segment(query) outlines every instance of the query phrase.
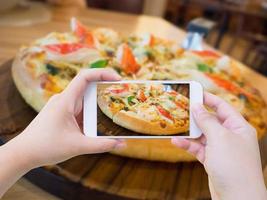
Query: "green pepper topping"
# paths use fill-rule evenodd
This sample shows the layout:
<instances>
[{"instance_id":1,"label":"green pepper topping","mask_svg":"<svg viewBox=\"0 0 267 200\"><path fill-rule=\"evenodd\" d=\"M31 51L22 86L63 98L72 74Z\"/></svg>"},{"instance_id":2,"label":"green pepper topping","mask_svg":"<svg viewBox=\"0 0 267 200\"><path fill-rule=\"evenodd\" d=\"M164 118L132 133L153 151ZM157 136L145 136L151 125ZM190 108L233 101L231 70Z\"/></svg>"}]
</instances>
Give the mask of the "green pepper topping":
<instances>
[{"instance_id":1,"label":"green pepper topping","mask_svg":"<svg viewBox=\"0 0 267 200\"><path fill-rule=\"evenodd\" d=\"M116 98L115 98L111 96L111 98L110 96L111 101L115 102L116 100Z\"/></svg>"},{"instance_id":2,"label":"green pepper topping","mask_svg":"<svg viewBox=\"0 0 267 200\"><path fill-rule=\"evenodd\" d=\"M59 69L54 66L50 64L46 64L46 68L49 74L53 75L53 76L59 73Z\"/></svg>"},{"instance_id":3,"label":"green pepper topping","mask_svg":"<svg viewBox=\"0 0 267 200\"><path fill-rule=\"evenodd\" d=\"M90 68L103 68L107 66L108 62L108 60L98 60L90 64Z\"/></svg>"},{"instance_id":4,"label":"green pepper topping","mask_svg":"<svg viewBox=\"0 0 267 200\"><path fill-rule=\"evenodd\" d=\"M136 96L134 96L129 96L127 99L129 105L134 105L136 103L132 101L135 97Z\"/></svg>"},{"instance_id":5,"label":"green pepper topping","mask_svg":"<svg viewBox=\"0 0 267 200\"><path fill-rule=\"evenodd\" d=\"M207 65L203 63L199 63L198 65L197 63L198 70L204 72L212 72L212 69Z\"/></svg>"},{"instance_id":6,"label":"green pepper topping","mask_svg":"<svg viewBox=\"0 0 267 200\"><path fill-rule=\"evenodd\" d=\"M172 96L169 96L169 100L174 101L176 99Z\"/></svg>"}]
</instances>

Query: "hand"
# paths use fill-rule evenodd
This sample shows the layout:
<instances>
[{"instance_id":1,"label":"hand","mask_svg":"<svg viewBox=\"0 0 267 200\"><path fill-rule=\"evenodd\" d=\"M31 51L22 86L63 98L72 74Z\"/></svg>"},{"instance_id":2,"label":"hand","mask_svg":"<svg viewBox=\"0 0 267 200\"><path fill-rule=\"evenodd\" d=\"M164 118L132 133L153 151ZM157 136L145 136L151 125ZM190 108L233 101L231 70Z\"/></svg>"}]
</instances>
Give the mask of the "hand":
<instances>
[{"instance_id":1,"label":"hand","mask_svg":"<svg viewBox=\"0 0 267 200\"><path fill-rule=\"evenodd\" d=\"M54 164L65 160L77 155L104 152L117 148L124 147L124 142L111 139L99 139L86 137L82 132L82 118L83 96L86 88L90 81L107 80L111 81L116 80L120 80L120 76L111 70L95 69L90 69L88 70L82 70L62 93L55 95L51 98L39 114L21 134L10 143L16 142L16 149L23 151L25 155L29 157L29 163L32 163L34 167L51 164Z\"/></svg>"},{"instance_id":2,"label":"hand","mask_svg":"<svg viewBox=\"0 0 267 200\"><path fill-rule=\"evenodd\" d=\"M53 96L48 102L42 110L30 124L21 134L10 141L6 144L0 147L0 198L7 189L17 180L23 175L33 168L57 163L78 155L85 154L106 152L115 149L125 148L125 143L120 140L89 138L82 134L82 119L83 95L86 88L90 81L105 80L113 81L116 80L120 80L120 76L111 70L99 69L89 69L87 70L82 70L62 93Z\"/></svg>"},{"instance_id":3,"label":"hand","mask_svg":"<svg viewBox=\"0 0 267 200\"><path fill-rule=\"evenodd\" d=\"M214 110L215 113L210 113L201 105L196 105L192 111L196 122L203 134L199 139L183 139L178 137L172 138L172 143L178 147L182 148L194 155L204 166L209 178L209 183L212 199L266 199L267 197L263 179L260 156L256 131L242 116L227 103L218 97L209 93L205 93L204 98L204 103L209 107Z\"/></svg>"}]
</instances>

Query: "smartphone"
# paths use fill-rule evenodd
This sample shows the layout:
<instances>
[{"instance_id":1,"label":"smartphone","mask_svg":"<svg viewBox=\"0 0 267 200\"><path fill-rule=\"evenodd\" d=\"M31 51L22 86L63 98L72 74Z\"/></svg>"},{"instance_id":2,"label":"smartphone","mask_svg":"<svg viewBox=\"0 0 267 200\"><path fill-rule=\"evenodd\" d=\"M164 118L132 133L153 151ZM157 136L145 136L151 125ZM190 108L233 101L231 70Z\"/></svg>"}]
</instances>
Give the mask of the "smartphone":
<instances>
[{"instance_id":1,"label":"smartphone","mask_svg":"<svg viewBox=\"0 0 267 200\"><path fill-rule=\"evenodd\" d=\"M201 131L197 126L192 116L191 107L197 103L203 104L203 88L200 83L193 81L134 81L107 82L91 82L87 88L84 97L84 107L83 111L84 121L84 131L85 135L90 137L111 138L170 138L174 136L178 136L184 138L196 138L201 135Z\"/></svg>"}]
</instances>

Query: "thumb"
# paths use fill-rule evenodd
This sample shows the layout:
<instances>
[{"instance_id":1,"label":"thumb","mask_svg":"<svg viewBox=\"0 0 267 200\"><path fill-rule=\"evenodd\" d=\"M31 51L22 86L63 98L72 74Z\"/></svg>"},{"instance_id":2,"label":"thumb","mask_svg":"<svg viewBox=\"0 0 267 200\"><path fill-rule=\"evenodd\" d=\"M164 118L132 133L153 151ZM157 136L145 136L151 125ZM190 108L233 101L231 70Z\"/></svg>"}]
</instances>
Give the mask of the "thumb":
<instances>
[{"instance_id":1,"label":"thumb","mask_svg":"<svg viewBox=\"0 0 267 200\"><path fill-rule=\"evenodd\" d=\"M76 100L82 97L89 83L93 81L117 81L121 79L121 78L117 73L115 70L109 69L83 69L77 74L64 91L65 93L69 94L69 97L74 97L75 101Z\"/></svg>"},{"instance_id":2,"label":"thumb","mask_svg":"<svg viewBox=\"0 0 267 200\"><path fill-rule=\"evenodd\" d=\"M83 96L86 89L89 83L93 81L106 81L104 80L111 81L117 81L121 79L121 78L116 72L116 71L109 69L85 69L80 71L78 75L74 78L63 92L65 98L68 105L71 105L68 107L71 107L73 112L77 115L79 113L82 107Z\"/></svg>"},{"instance_id":3,"label":"thumb","mask_svg":"<svg viewBox=\"0 0 267 200\"><path fill-rule=\"evenodd\" d=\"M192 109L193 115L196 123L208 140L216 137L216 133L221 130L224 129L225 129L220 123L214 114L211 113L207 111L205 107L201 104L197 104L192 107Z\"/></svg>"},{"instance_id":4,"label":"thumb","mask_svg":"<svg viewBox=\"0 0 267 200\"><path fill-rule=\"evenodd\" d=\"M86 154L99 153L108 152L116 149L117 150L122 149L126 147L126 143L124 141L112 139L98 138L91 138L86 136L82 136L82 139L81 144L83 153Z\"/></svg>"}]
</instances>

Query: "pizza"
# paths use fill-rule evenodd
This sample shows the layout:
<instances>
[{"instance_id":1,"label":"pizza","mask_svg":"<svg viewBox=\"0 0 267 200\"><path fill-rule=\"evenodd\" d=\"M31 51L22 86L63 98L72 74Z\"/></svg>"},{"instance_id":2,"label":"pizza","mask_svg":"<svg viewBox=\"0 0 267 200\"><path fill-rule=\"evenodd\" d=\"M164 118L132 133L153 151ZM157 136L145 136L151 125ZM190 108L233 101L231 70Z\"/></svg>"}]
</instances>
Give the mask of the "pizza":
<instances>
[{"instance_id":1,"label":"pizza","mask_svg":"<svg viewBox=\"0 0 267 200\"><path fill-rule=\"evenodd\" d=\"M139 33L128 35L123 35L111 29L105 28L98 28L91 30L74 18L71 21L71 31L65 33L53 32L44 37L39 39L28 45L20 48L14 60L12 68L12 75L16 86L27 103L33 107L36 111L40 111L51 96L62 91L81 69L100 68L111 68L115 70L122 76L124 80L194 80L200 82L205 90L219 96L224 99L232 105L257 129L258 137L262 137L266 132L266 105L259 92L244 80L241 73L242 64L226 56L212 50L195 51L182 49L176 42L167 39L161 38L149 33ZM174 162L195 160L195 158L184 151L171 145L169 140L156 140L150 139L141 140L127 139L128 147L124 150L113 152L120 155L151 160L157 160ZM99 100L99 104L103 103L102 109L108 116L112 117L115 113L110 114L109 109L105 104L108 100ZM132 128L125 124L122 126Z\"/></svg>"},{"instance_id":2,"label":"pizza","mask_svg":"<svg viewBox=\"0 0 267 200\"><path fill-rule=\"evenodd\" d=\"M123 127L141 134L162 135L172 135L180 133L184 133L189 131L189 99L185 96L170 87L172 85L158 83L148 84L125 83L123 84L112 84L100 89L98 95L98 104L100 108L107 116L113 120L113 122Z\"/></svg>"}]
</instances>

